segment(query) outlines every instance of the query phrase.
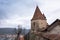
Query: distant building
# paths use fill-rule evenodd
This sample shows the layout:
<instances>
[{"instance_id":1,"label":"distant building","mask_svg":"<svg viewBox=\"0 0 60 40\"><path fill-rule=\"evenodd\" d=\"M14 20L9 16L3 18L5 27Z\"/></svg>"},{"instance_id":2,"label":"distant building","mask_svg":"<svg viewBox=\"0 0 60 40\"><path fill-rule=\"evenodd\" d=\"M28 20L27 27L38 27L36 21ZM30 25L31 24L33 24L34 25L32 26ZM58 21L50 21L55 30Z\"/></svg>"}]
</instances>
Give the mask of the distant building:
<instances>
[{"instance_id":1,"label":"distant building","mask_svg":"<svg viewBox=\"0 0 60 40\"><path fill-rule=\"evenodd\" d=\"M19 38L19 40L24 40L24 35L20 35Z\"/></svg>"},{"instance_id":2,"label":"distant building","mask_svg":"<svg viewBox=\"0 0 60 40\"><path fill-rule=\"evenodd\" d=\"M31 29L30 36L30 40L60 40L60 20L58 19L57 19L50 25L48 25L47 20L44 14L43 15L39 8L38 6L37 6L32 19L31 20Z\"/></svg>"},{"instance_id":3,"label":"distant building","mask_svg":"<svg viewBox=\"0 0 60 40\"><path fill-rule=\"evenodd\" d=\"M26 30L22 29L23 30L19 29L19 31L15 28L0 28L0 40L24 40L28 37L24 35L28 35L29 31L29 29L24 29Z\"/></svg>"},{"instance_id":4,"label":"distant building","mask_svg":"<svg viewBox=\"0 0 60 40\"><path fill-rule=\"evenodd\" d=\"M12 28L0 28L0 40L15 40L16 36L17 36L16 31L16 29Z\"/></svg>"}]
</instances>

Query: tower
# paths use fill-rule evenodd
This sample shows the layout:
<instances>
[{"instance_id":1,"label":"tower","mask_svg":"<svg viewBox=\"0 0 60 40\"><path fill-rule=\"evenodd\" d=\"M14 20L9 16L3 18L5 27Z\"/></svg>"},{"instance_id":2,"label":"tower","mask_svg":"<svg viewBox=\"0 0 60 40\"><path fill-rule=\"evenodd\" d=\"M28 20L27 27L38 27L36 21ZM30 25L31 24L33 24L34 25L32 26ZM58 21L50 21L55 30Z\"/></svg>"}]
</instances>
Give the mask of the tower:
<instances>
[{"instance_id":1,"label":"tower","mask_svg":"<svg viewBox=\"0 0 60 40\"><path fill-rule=\"evenodd\" d=\"M33 32L39 31L43 31L47 26L48 25L47 22L45 15L41 13L41 12L38 6L37 6L34 14L32 19L31 20L31 31L35 31Z\"/></svg>"},{"instance_id":2,"label":"tower","mask_svg":"<svg viewBox=\"0 0 60 40\"><path fill-rule=\"evenodd\" d=\"M43 30L45 30L48 24L47 25L47 20L44 14L43 15L39 8L38 6L37 6L33 16L31 20L31 29L30 36L30 40L42 40L41 34Z\"/></svg>"}]
</instances>

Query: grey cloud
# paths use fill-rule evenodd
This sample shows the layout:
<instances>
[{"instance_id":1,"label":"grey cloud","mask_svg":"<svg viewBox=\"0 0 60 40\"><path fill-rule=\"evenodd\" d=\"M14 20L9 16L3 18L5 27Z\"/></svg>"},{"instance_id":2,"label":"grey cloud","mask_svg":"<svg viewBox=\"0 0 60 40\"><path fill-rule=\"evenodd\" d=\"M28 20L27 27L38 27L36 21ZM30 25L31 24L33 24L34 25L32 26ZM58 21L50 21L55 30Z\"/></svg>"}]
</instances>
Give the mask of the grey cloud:
<instances>
[{"instance_id":1,"label":"grey cloud","mask_svg":"<svg viewBox=\"0 0 60 40\"><path fill-rule=\"evenodd\" d=\"M7 18L6 12L2 9L0 9L0 19L4 19Z\"/></svg>"},{"instance_id":2,"label":"grey cloud","mask_svg":"<svg viewBox=\"0 0 60 40\"><path fill-rule=\"evenodd\" d=\"M26 22L28 28L28 26L31 26L29 25L30 22L26 21L29 20L30 21L31 17L28 16L33 16L35 10L35 7L37 2L37 5L39 5L41 8L44 8L42 10L44 10L45 15L45 13L49 23L52 22L52 20L54 20L56 15L54 16L54 19L53 16L54 14L58 12L58 14L60 9L59 10L58 9L54 11L49 11L52 10L50 7L52 7L53 8L54 6L53 5L54 3L51 2L52 1L46 0L45 2L44 0L35 0L34 2L33 0L0 0L0 19L5 19L10 17L17 17L13 15L17 15L19 19L19 17L24 17L25 18L25 17L29 17L29 19L26 20L25 22L25 19L23 19L24 21L21 22L24 23ZM8 26L13 25L11 24ZM25 24L23 25L26 26ZM51 6L50 4L52 4ZM36 2L36 1L38 1ZM46 11L46 10L48 10ZM56 12L54 13L54 12ZM52 16L50 17L50 16ZM52 7L53 6L53 7ZM54 8L55 9L55 8ZM46 13L45 12L46 12ZM57 15L58 16L58 15ZM13 18L14 19L14 18ZM12 21L12 20L11 21ZM19 20L20 21L20 20ZM4 23L4 22L3 22ZM15 24L14 24L15 25Z\"/></svg>"},{"instance_id":3,"label":"grey cloud","mask_svg":"<svg viewBox=\"0 0 60 40\"><path fill-rule=\"evenodd\" d=\"M18 0L19 1L15 0L0 0L0 19L5 19L12 15L9 11L13 3L14 4L18 2L20 1ZM12 10L12 9L11 8L11 10Z\"/></svg>"},{"instance_id":4,"label":"grey cloud","mask_svg":"<svg viewBox=\"0 0 60 40\"><path fill-rule=\"evenodd\" d=\"M3 5L8 5L13 4L17 2L19 2L19 0L0 0L0 4Z\"/></svg>"},{"instance_id":5,"label":"grey cloud","mask_svg":"<svg viewBox=\"0 0 60 40\"><path fill-rule=\"evenodd\" d=\"M22 14L27 15L25 14L29 15L27 13L32 9L29 9L33 7L33 3L32 0L0 0L0 5L1 7L0 8L4 9L2 11L5 13L1 13L6 15L2 15L3 16L7 15L10 16L17 14L17 15L21 14L19 15L22 16L24 15ZM27 11L28 9L29 11ZM15 5L12 5L13 4ZM3 17L1 17L1 18L2 18ZM1 14L0 14L0 15L1 15Z\"/></svg>"},{"instance_id":6,"label":"grey cloud","mask_svg":"<svg viewBox=\"0 0 60 40\"><path fill-rule=\"evenodd\" d=\"M57 9L51 12L55 13L59 13L60 12L60 8L58 9Z\"/></svg>"}]
</instances>

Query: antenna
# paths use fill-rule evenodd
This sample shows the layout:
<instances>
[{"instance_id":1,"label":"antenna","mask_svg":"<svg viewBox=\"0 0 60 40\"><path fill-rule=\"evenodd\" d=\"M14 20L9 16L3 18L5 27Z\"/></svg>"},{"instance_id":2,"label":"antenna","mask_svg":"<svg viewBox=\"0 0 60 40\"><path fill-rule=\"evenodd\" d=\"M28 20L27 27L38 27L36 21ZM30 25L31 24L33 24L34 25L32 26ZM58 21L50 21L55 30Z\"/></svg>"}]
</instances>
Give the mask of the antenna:
<instances>
[{"instance_id":1,"label":"antenna","mask_svg":"<svg viewBox=\"0 0 60 40\"><path fill-rule=\"evenodd\" d=\"M31 1L33 1L33 5L34 5L36 9L36 5L37 7L38 5L37 1L33 0Z\"/></svg>"},{"instance_id":2,"label":"antenna","mask_svg":"<svg viewBox=\"0 0 60 40\"><path fill-rule=\"evenodd\" d=\"M38 3L36 1L36 6L38 6Z\"/></svg>"}]
</instances>

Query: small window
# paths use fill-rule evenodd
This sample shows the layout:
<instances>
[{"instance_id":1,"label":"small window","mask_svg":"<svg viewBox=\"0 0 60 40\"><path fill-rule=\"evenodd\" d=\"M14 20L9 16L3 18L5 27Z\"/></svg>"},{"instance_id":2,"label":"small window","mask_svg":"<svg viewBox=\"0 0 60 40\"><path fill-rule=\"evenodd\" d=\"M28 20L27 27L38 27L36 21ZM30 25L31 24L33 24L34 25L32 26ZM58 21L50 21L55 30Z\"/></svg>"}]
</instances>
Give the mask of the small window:
<instances>
[{"instance_id":1,"label":"small window","mask_svg":"<svg viewBox=\"0 0 60 40\"><path fill-rule=\"evenodd\" d=\"M34 21L33 26L35 26L35 22Z\"/></svg>"}]
</instances>

